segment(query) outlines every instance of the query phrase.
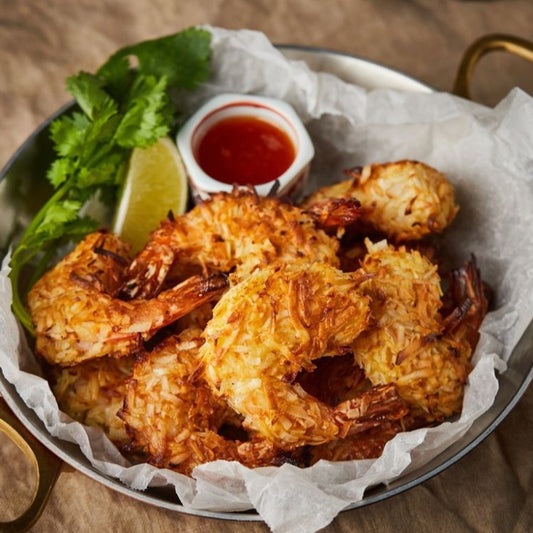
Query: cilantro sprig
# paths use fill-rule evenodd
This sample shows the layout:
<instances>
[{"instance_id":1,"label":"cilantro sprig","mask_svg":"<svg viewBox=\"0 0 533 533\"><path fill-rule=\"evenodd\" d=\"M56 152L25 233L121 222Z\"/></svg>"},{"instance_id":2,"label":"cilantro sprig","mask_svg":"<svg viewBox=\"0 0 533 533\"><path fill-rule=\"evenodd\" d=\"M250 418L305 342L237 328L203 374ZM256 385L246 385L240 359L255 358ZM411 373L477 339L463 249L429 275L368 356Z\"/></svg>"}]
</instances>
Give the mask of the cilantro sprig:
<instances>
[{"instance_id":1,"label":"cilantro sprig","mask_svg":"<svg viewBox=\"0 0 533 533\"><path fill-rule=\"evenodd\" d=\"M67 79L67 88L77 103L76 110L53 121L49 129L57 157L47 172L47 177L55 191L27 227L12 255L10 263L13 292L13 312L29 332L33 334L33 327L24 303L27 292L31 286L45 270L61 245L80 238L95 229L100 224L82 212L89 199L97 196L111 205L116 201L131 151L134 147L146 147L170 132L178 112L170 97L170 91L177 89L193 89L209 76L210 32L195 28L190 28L175 34L125 47L114 54L94 73L81 72ZM33 273L25 287L21 286L23 268L30 264Z\"/></svg>"}]
</instances>

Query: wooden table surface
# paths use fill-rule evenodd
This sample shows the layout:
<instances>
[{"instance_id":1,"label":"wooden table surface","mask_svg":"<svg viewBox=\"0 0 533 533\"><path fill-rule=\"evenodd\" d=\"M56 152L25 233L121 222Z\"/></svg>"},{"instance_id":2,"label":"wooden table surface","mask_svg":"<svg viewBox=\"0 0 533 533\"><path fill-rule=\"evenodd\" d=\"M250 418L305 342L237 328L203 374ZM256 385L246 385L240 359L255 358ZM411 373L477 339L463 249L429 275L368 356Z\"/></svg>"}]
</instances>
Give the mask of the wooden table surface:
<instances>
[{"instance_id":1,"label":"wooden table surface","mask_svg":"<svg viewBox=\"0 0 533 533\"><path fill-rule=\"evenodd\" d=\"M529 0L497 0L493 1L423 0L163 0L77 0L0 0L0 108L3 126L0 160L2 166L36 126L71 97L64 90L64 78L80 70L95 70L117 47L174 32L194 24L208 24L232 29L247 28L263 31L273 42L324 47L361 56L409 74L439 90L450 91L462 53L477 38L488 33L505 33L533 40L533 2ZM328 533L355 531L367 533L380 531L533 532L533 391L531 387L499 428L467 456L441 474L406 493L362 509L342 513L324 530ZM65 465L42 516L32 530L37 533L103 531L126 532L164 532L168 531L254 533L269 531L263 522L221 521L172 512L144 504L111 490ZM516 84L533 95L533 64L500 52L485 57L476 69L472 97L487 105L494 105ZM0 520L16 516L24 506L31 470L13 445L0 434Z\"/></svg>"}]
</instances>

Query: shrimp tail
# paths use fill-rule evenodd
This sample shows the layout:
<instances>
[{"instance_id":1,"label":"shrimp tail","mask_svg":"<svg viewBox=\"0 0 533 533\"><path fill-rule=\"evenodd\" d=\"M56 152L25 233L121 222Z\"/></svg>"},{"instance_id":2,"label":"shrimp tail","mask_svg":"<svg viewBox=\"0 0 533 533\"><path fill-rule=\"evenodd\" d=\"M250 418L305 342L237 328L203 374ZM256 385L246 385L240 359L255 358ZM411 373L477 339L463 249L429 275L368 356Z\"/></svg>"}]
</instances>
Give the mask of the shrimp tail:
<instances>
[{"instance_id":1,"label":"shrimp tail","mask_svg":"<svg viewBox=\"0 0 533 533\"><path fill-rule=\"evenodd\" d=\"M361 204L356 198L335 198L318 202L309 206L305 211L308 214L314 219L318 227L329 233L350 226L356 222L361 218L362 209Z\"/></svg>"},{"instance_id":2,"label":"shrimp tail","mask_svg":"<svg viewBox=\"0 0 533 533\"><path fill-rule=\"evenodd\" d=\"M129 266L127 278L119 289L118 296L124 300L129 300L137 298L141 299L146 299L154 296L160 291L175 258L175 252L172 247L163 243L159 242L157 252L153 251L152 247L148 247L139 254ZM160 233L172 231L173 221L165 220L161 225ZM145 258L149 255L149 259Z\"/></svg>"},{"instance_id":3,"label":"shrimp tail","mask_svg":"<svg viewBox=\"0 0 533 533\"><path fill-rule=\"evenodd\" d=\"M390 384L374 386L363 392L354 398L341 403L335 409L335 419L343 429L340 436L343 437L366 431L374 427L380 426L385 420L399 420L405 416L408 412L408 408L402 399L395 384L389 383Z\"/></svg>"},{"instance_id":4,"label":"shrimp tail","mask_svg":"<svg viewBox=\"0 0 533 533\"><path fill-rule=\"evenodd\" d=\"M479 337L479 327L488 310L490 298L490 289L483 281L474 255L471 255L470 259L461 267L450 272L448 289L445 295L443 306L445 317L443 321L443 334L452 336L465 338L473 350L477 344Z\"/></svg>"}]
</instances>

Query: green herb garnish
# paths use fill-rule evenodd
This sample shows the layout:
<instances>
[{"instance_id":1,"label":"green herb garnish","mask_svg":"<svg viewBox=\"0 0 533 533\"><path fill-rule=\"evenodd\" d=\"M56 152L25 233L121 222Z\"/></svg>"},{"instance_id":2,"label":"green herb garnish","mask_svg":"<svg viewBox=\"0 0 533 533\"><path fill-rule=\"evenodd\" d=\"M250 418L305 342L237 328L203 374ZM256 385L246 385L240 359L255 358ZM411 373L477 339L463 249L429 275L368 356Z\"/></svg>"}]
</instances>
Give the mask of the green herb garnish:
<instances>
[{"instance_id":1,"label":"green herb garnish","mask_svg":"<svg viewBox=\"0 0 533 533\"><path fill-rule=\"evenodd\" d=\"M67 89L74 96L79 108L69 115L63 115L52 122L50 128L54 149L58 156L48 171L47 176L55 191L26 229L12 255L10 276L13 288L13 312L29 332L34 333L31 320L23 302L31 284L44 272L59 246L82 237L96 228L100 223L80 213L89 199L98 196L112 205L116 200L131 151L134 147L144 147L169 134L178 112L171 100L170 91L174 89L193 89L209 76L210 33L202 29L190 28L176 34L126 47L115 53L95 74L82 72L67 79ZM33 275L27 287L21 288L21 270L32 262ZM136 58L136 64L131 66L131 57Z\"/></svg>"}]
</instances>

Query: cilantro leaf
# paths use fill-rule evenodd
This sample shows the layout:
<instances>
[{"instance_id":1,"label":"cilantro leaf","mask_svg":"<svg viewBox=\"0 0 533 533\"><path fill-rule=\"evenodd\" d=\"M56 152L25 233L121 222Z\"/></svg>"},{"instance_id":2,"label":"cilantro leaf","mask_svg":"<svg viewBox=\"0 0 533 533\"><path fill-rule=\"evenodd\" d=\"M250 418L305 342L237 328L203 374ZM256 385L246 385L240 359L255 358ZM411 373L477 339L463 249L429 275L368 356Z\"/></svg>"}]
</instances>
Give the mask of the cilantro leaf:
<instances>
[{"instance_id":1,"label":"cilantro leaf","mask_svg":"<svg viewBox=\"0 0 533 533\"><path fill-rule=\"evenodd\" d=\"M71 200L66 200L61 203L53 204L47 211L41 223L34 234L37 241L45 237L49 239L54 239L62 236L64 232L64 228L68 226L69 223L75 221L78 217L78 213L82 206L82 202Z\"/></svg>"},{"instance_id":2,"label":"cilantro leaf","mask_svg":"<svg viewBox=\"0 0 533 533\"><path fill-rule=\"evenodd\" d=\"M159 138L168 134L170 127L168 120L169 99L166 90L166 77L158 78L151 76L139 76L131 88L127 109L116 131L116 141L121 146L129 148L137 146L146 146L152 144Z\"/></svg>"},{"instance_id":3,"label":"cilantro leaf","mask_svg":"<svg viewBox=\"0 0 533 533\"><path fill-rule=\"evenodd\" d=\"M69 91L74 97L78 104L90 120L94 119L95 113L100 113L108 116L117 112L117 104L103 88L104 83L99 77L82 71L75 76L70 76L67 80L66 84Z\"/></svg>"},{"instance_id":4,"label":"cilantro leaf","mask_svg":"<svg viewBox=\"0 0 533 533\"><path fill-rule=\"evenodd\" d=\"M193 28L189 28L178 33L157 39L144 41L134 45L125 47L114 54L108 60L98 71L98 75L107 80L111 88L120 89L125 80L129 64L128 58L133 56L138 60L138 73L160 77L166 77L169 87L177 87L190 90L194 88L208 77L210 67L209 63L211 51L210 46L210 35L209 31Z\"/></svg>"},{"instance_id":5,"label":"cilantro leaf","mask_svg":"<svg viewBox=\"0 0 533 533\"><path fill-rule=\"evenodd\" d=\"M84 140L84 133L90 122L87 116L80 113L73 113L72 116L62 116L53 121L50 126L51 139L54 143L54 150L61 156L67 157L74 154L78 153Z\"/></svg>"},{"instance_id":6,"label":"cilantro leaf","mask_svg":"<svg viewBox=\"0 0 533 533\"><path fill-rule=\"evenodd\" d=\"M58 187L68 180L74 169L73 164L73 160L66 157L55 160L50 167L47 173L47 177L50 182L54 188Z\"/></svg>"}]
</instances>

